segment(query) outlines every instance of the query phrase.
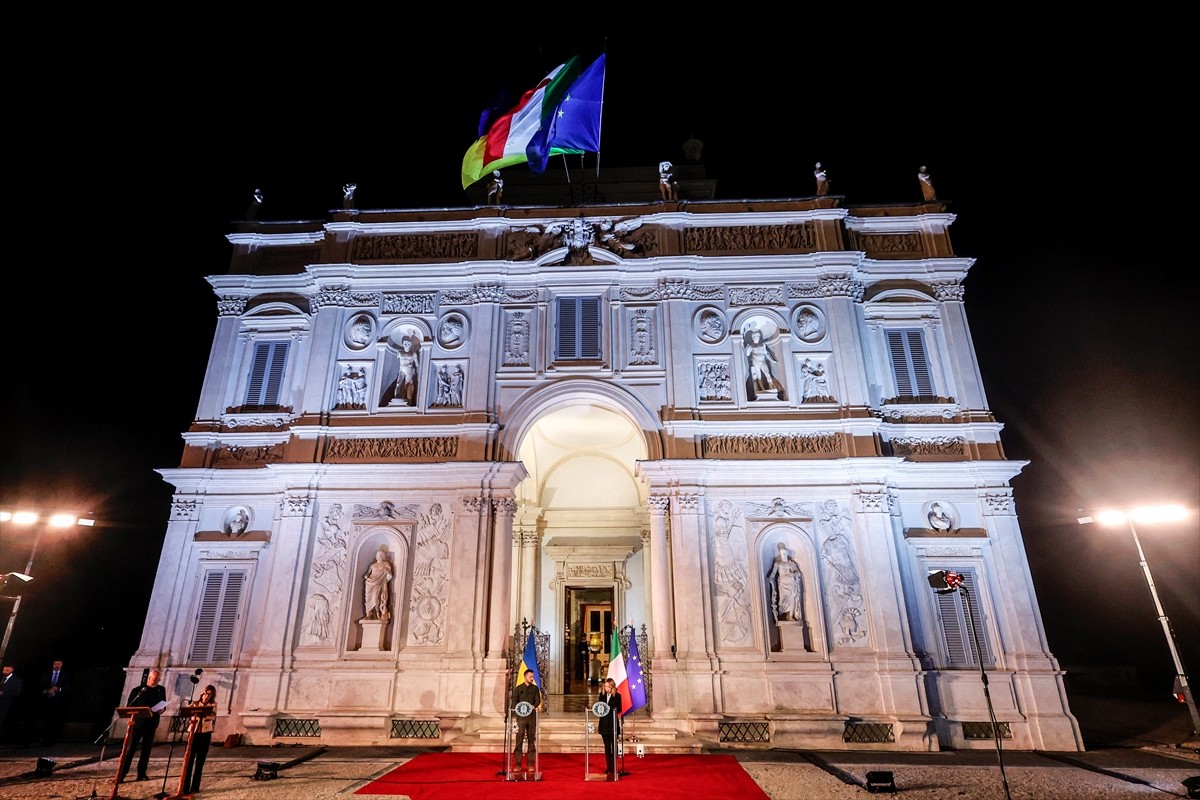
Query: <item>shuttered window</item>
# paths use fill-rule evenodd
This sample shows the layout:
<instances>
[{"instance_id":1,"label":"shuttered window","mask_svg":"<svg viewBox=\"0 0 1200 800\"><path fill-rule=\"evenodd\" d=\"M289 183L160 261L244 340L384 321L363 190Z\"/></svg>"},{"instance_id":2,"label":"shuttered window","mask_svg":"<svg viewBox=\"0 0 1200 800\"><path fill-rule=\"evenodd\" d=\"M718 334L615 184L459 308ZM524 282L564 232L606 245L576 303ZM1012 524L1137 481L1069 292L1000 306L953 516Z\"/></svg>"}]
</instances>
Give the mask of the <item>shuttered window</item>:
<instances>
[{"instance_id":1,"label":"shuttered window","mask_svg":"<svg viewBox=\"0 0 1200 800\"><path fill-rule=\"evenodd\" d=\"M214 570L206 573L203 579L200 606L196 621L196 627L188 661L200 663L229 663L232 659L234 637L242 592L247 573L242 570Z\"/></svg>"},{"instance_id":2,"label":"shuttered window","mask_svg":"<svg viewBox=\"0 0 1200 800\"><path fill-rule=\"evenodd\" d=\"M255 343L254 352L244 405L248 407L277 407L279 403L283 374L289 348L290 341L265 341Z\"/></svg>"},{"instance_id":3,"label":"shuttered window","mask_svg":"<svg viewBox=\"0 0 1200 800\"><path fill-rule=\"evenodd\" d=\"M886 331L887 344L897 387L897 396L904 398L935 398L928 360L920 329L895 329Z\"/></svg>"},{"instance_id":4,"label":"shuttered window","mask_svg":"<svg viewBox=\"0 0 1200 800\"><path fill-rule=\"evenodd\" d=\"M557 299L557 360L596 360L600 358L600 323L601 303L599 297L568 297Z\"/></svg>"},{"instance_id":5,"label":"shuttered window","mask_svg":"<svg viewBox=\"0 0 1200 800\"><path fill-rule=\"evenodd\" d=\"M993 665L991 649L984 631L984 622L979 603L975 572L970 569L953 569L964 576L965 593L961 590L951 593L935 595L948 658L947 667L980 667L976 654L976 646L972 639L968 624L967 603L970 603L970 619L974 624L975 637L985 666Z\"/></svg>"}]
</instances>

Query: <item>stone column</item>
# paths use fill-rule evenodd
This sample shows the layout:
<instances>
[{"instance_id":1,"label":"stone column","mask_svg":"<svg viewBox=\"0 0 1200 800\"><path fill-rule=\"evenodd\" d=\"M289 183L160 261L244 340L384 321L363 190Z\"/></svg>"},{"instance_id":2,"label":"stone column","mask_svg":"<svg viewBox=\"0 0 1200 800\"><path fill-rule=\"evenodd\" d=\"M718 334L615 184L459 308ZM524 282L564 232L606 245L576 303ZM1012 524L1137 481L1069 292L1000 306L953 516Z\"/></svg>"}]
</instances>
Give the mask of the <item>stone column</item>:
<instances>
[{"instance_id":1,"label":"stone column","mask_svg":"<svg viewBox=\"0 0 1200 800\"><path fill-rule=\"evenodd\" d=\"M674 641L674 615L667 535L667 513L671 504L667 495L652 495L649 499L650 523L648 557L649 563L646 573L650 586L650 653L655 660L671 657Z\"/></svg>"},{"instance_id":2,"label":"stone column","mask_svg":"<svg viewBox=\"0 0 1200 800\"><path fill-rule=\"evenodd\" d=\"M500 658L504 654L512 626L510 621L513 577L512 567L513 517L516 510L516 502L511 497L492 500L495 515L492 536L493 557L491 571L490 615L488 619L487 658Z\"/></svg>"},{"instance_id":3,"label":"stone column","mask_svg":"<svg viewBox=\"0 0 1200 800\"><path fill-rule=\"evenodd\" d=\"M536 525L532 528L522 525L519 531L521 552L520 602L519 606L521 618L529 620L531 624L536 624L539 629L544 629L544 625L538 621L536 611L536 598L537 592L536 579L540 537Z\"/></svg>"}]
</instances>

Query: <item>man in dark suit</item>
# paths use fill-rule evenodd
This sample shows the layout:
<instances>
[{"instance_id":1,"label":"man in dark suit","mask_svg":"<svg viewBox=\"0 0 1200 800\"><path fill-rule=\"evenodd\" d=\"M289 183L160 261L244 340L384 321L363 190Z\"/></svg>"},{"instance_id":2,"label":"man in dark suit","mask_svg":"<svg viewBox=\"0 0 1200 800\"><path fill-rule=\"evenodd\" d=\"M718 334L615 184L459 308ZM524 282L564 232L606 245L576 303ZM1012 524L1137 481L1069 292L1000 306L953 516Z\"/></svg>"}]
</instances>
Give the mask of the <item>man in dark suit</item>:
<instances>
[{"instance_id":1,"label":"man in dark suit","mask_svg":"<svg viewBox=\"0 0 1200 800\"><path fill-rule=\"evenodd\" d=\"M20 695L22 690L22 680L16 675L12 665L4 665L0 671L0 735L3 735L5 718L14 702Z\"/></svg>"},{"instance_id":2,"label":"man in dark suit","mask_svg":"<svg viewBox=\"0 0 1200 800\"><path fill-rule=\"evenodd\" d=\"M118 774L117 783L123 782L130 768L135 751L140 750L137 768L137 781L148 780L148 769L150 757L161 712L166 706L166 690L159 682L161 674L158 669L150 669L147 675L145 682L131 692L126 707L148 707L153 711L148 717L128 722L133 728L128 749L122 753Z\"/></svg>"},{"instance_id":3,"label":"man in dark suit","mask_svg":"<svg viewBox=\"0 0 1200 800\"><path fill-rule=\"evenodd\" d=\"M52 745L57 741L61 732L67 700L64 696L68 688L68 678L64 670L64 662L60 659L55 659L47 672L42 675L39 684L41 691L41 706L39 716L39 723L42 745Z\"/></svg>"}]
</instances>

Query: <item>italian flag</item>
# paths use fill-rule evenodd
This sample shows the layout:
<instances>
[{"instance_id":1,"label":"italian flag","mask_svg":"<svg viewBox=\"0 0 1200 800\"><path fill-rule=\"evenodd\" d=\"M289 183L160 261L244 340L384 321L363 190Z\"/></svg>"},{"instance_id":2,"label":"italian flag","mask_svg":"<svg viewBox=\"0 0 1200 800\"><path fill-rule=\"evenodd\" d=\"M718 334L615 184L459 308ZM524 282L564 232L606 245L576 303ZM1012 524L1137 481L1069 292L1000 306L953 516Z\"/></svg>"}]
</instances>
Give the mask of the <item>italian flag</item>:
<instances>
[{"instance_id":1,"label":"italian flag","mask_svg":"<svg viewBox=\"0 0 1200 800\"><path fill-rule=\"evenodd\" d=\"M611 654L607 677L615 682L618 694L622 697L622 717L632 709L632 700L627 675L624 657L620 646L619 631L615 628L612 633Z\"/></svg>"},{"instance_id":2,"label":"italian flag","mask_svg":"<svg viewBox=\"0 0 1200 800\"><path fill-rule=\"evenodd\" d=\"M494 170L507 166L528 161L527 147L534 136L542 127L543 117L551 113L579 72L578 57L574 56L541 80L538 85L523 94L517 105L493 122L486 135L478 139L465 154L462 166L462 187L466 188Z\"/></svg>"}]
</instances>

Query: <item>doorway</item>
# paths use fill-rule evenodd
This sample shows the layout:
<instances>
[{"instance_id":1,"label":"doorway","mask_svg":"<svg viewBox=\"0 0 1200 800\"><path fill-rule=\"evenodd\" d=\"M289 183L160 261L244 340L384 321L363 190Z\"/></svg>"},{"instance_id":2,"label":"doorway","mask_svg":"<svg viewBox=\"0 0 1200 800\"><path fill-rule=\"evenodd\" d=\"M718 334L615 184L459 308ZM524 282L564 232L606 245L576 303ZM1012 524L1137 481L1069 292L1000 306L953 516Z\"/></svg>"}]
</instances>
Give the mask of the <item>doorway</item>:
<instances>
[{"instance_id":1,"label":"doorway","mask_svg":"<svg viewBox=\"0 0 1200 800\"><path fill-rule=\"evenodd\" d=\"M564 670L563 693L569 695L588 695L594 692L606 675L613 624L614 589L610 588L584 587L567 587L564 617L568 621L564 644L563 663L568 667Z\"/></svg>"}]
</instances>

